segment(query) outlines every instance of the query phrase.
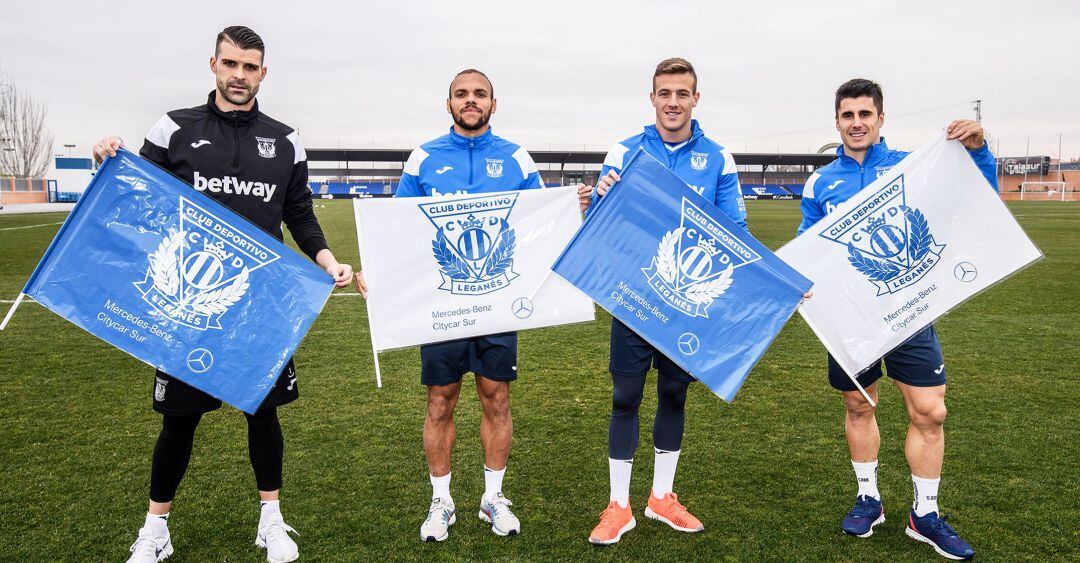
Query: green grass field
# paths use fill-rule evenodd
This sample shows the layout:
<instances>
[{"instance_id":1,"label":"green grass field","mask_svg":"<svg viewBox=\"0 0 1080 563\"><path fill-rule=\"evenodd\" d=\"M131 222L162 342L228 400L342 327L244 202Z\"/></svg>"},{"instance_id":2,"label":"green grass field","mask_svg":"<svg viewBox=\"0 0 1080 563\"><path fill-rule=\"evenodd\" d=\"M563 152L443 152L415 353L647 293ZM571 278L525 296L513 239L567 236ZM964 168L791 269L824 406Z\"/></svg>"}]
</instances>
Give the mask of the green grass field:
<instances>
[{"instance_id":1,"label":"green grass field","mask_svg":"<svg viewBox=\"0 0 1080 563\"><path fill-rule=\"evenodd\" d=\"M889 520L868 540L845 537L839 522L852 503L856 489L844 439L842 402L825 380L825 351L798 315L788 324L730 406L699 385L690 389L686 434L675 490L707 527L702 534L682 535L641 516L652 476L651 429L656 394L648 390L642 409L642 441L631 494L639 526L613 548L594 548L585 541L607 501L606 429L611 400L607 358L609 316L601 310L595 323L526 332L520 336L520 379L512 387L515 438L504 487L523 523L522 536L498 538L475 517L483 484L476 393L464 392L459 406L453 492L461 518L446 543L422 543L417 534L431 495L420 435L425 405L417 348L381 355L384 387L376 390L364 302L353 295L332 298L296 356L303 398L280 412L287 441L282 509L307 561L552 560L776 560L927 561L938 556L902 533L912 488L902 450L907 416L895 386L883 384L878 417L882 435L880 481ZM951 377L941 507L983 560L1077 560L1080 556L1080 342L1080 204L1012 203L1011 207L1046 259L960 308L937 323ZM152 370L35 304L24 304L0 339L0 561L123 561L145 514L151 453L161 418L150 409ZM227 407L205 417L169 523L176 551L170 561L262 561L264 552L253 545L259 506L246 450L246 424L237 410ZM0 299L13 299L58 228L59 214L0 216ZM749 202L752 232L773 249L791 237L800 214L796 202ZM356 243L349 202L319 202L317 211L338 257L356 263Z\"/></svg>"}]
</instances>

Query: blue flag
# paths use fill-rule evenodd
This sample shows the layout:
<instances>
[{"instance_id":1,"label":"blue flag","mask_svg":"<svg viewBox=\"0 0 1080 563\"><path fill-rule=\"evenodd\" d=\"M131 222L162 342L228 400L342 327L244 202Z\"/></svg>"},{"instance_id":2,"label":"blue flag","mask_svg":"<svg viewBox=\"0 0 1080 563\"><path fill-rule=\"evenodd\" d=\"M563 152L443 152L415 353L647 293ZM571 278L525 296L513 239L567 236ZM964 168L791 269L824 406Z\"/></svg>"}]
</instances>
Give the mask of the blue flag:
<instances>
[{"instance_id":1,"label":"blue flag","mask_svg":"<svg viewBox=\"0 0 1080 563\"><path fill-rule=\"evenodd\" d=\"M23 291L50 310L140 360L246 412L255 413L325 303L334 285L328 274L244 218L147 161L123 149L103 164L48 248Z\"/></svg>"},{"instance_id":2,"label":"blue flag","mask_svg":"<svg viewBox=\"0 0 1080 563\"><path fill-rule=\"evenodd\" d=\"M749 373L795 309L812 283L797 273L649 154L640 149L626 166L617 185L598 204L552 268L723 399L731 401Z\"/></svg>"}]
</instances>

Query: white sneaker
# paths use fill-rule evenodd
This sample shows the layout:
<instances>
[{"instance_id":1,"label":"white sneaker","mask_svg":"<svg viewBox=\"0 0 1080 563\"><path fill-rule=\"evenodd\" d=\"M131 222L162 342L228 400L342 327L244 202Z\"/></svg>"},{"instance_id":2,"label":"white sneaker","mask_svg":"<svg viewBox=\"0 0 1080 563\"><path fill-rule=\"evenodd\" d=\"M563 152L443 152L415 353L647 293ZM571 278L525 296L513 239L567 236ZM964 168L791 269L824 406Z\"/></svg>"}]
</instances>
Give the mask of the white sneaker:
<instances>
[{"instance_id":1,"label":"white sneaker","mask_svg":"<svg viewBox=\"0 0 1080 563\"><path fill-rule=\"evenodd\" d=\"M520 533L521 525L519 520L509 508L513 503L499 492L490 498L481 498L481 506L479 514L480 519L491 524L491 528L494 533L500 536L516 535Z\"/></svg>"},{"instance_id":2,"label":"white sneaker","mask_svg":"<svg viewBox=\"0 0 1080 563\"><path fill-rule=\"evenodd\" d=\"M282 515L277 512L260 519L257 535L255 542L257 546L267 550L267 562L272 563L287 563L297 560L299 556L297 544L289 536L290 532L297 533L294 529L284 523Z\"/></svg>"},{"instance_id":3,"label":"white sneaker","mask_svg":"<svg viewBox=\"0 0 1080 563\"><path fill-rule=\"evenodd\" d=\"M420 536L423 541L445 541L448 537L449 527L457 522L456 513L454 505L452 501L445 501L440 498L434 498L431 502L427 516L420 529Z\"/></svg>"},{"instance_id":4,"label":"white sneaker","mask_svg":"<svg viewBox=\"0 0 1080 563\"><path fill-rule=\"evenodd\" d=\"M164 536L157 536L149 527L145 526L139 529L137 540L129 547L132 554L127 563L156 563L165 559L173 553L173 547L171 543L170 535L166 527Z\"/></svg>"}]
</instances>

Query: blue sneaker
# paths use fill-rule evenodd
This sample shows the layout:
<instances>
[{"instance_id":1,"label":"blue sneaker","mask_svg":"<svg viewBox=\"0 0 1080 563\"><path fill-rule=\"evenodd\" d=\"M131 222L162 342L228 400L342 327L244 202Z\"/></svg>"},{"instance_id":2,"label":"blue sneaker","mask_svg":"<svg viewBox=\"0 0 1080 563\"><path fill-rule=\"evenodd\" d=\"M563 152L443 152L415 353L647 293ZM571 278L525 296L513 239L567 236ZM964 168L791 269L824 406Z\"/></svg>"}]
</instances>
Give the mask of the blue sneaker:
<instances>
[{"instance_id":1,"label":"blue sneaker","mask_svg":"<svg viewBox=\"0 0 1080 563\"><path fill-rule=\"evenodd\" d=\"M880 500L864 495L859 495L854 507L843 520L842 527L844 533L862 538L870 537L873 533L873 527L886 521L883 506Z\"/></svg>"},{"instance_id":2,"label":"blue sneaker","mask_svg":"<svg viewBox=\"0 0 1080 563\"><path fill-rule=\"evenodd\" d=\"M917 517L912 510L909 516L909 522L905 530L907 535L919 541L932 545L937 553L944 557L955 560L968 560L973 558L974 551L970 544L958 536L957 532L946 522L945 518L940 518L936 512L931 512L922 517Z\"/></svg>"}]
</instances>

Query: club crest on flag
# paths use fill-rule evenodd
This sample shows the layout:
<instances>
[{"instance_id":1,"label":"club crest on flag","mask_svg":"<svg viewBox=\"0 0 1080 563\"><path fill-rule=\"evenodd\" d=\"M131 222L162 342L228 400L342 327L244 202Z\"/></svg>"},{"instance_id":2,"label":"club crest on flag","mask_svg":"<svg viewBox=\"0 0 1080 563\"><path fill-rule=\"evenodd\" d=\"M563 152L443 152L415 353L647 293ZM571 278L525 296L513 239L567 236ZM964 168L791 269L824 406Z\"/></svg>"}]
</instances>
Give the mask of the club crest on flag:
<instances>
[{"instance_id":1,"label":"club crest on flag","mask_svg":"<svg viewBox=\"0 0 1080 563\"><path fill-rule=\"evenodd\" d=\"M506 287L519 275L512 270L517 237L508 220L519 194L502 194L422 204L417 205L436 228L436 235L431 247L442 279L439 289L458 295L483 295Z\"/></svg>"},{"instance_id":2,"label":"club crest on flag","mask_svg":"<svg viewBox=\"0 0 1080 563\"><path fill-rule=\"evenodd\" d=\"M650 287L666 302L683 313L692 317L708 317L708 307L733 285L733 270L761 259L760 255L711 218L697 206L684 197L682 201L681 221L678 227L666 232L659 242L656 255L649 266L641 270L648 280Z\"/></svg>"},{"instance_id":3,"label":"club crest on flag","mask_svg":"<svg viewBox=\"0 0 1080 563\"><path fill-rule=\"evenodd\" d=\"M820 236L846 246L849 253L848 262L877 288L877 296L894 293L919 280L939 262L945 245L936 241L930 231L927 220L920 210L907 206L904 193L904 178L901 174L894 180L882 186L853 209L821 232Z\"/></svg>"},{"instance_id":4,"label":"club crest on flag","mask_svg":"<svg viewBox=\"0 0 1080 563\"><path fill-rule=\"evenodd\" d=\"M274 158L276 155L276 149L275 145L276 139L270 138L256 137L257 144L260 157L270 159Z\"/></svg>"},{"instance_id":5,"label":"club crest on flag","mask_svg":"<svg viewBox=\"0 0 1080 563\"><path fill-rule=\"evenodd\" d=\"M503 174L503 159L496 159L486 158L486 173L488 177L495 178L500 178Z\"/></svg>"},{"instance_id":6,"label":"club crest on flag","mask_svg":"<svg viewBox=\"0 0 1080 563\"><path fill-rule=\"evenodd\" d=\"M133 283L141 293L144 300L165 316L181 325L200 330L221 329L220 318L248 292L250 273L278 259L278 255L192 202L181 196L179 207L179 230L169 230L156 249L148 255L148 265L145 280Z\"/></svg>"},{"instance_id":7,"label":"club crest on flag","mask_svg":"<svg viewBox=\"0 0 1080 563\"><path fill-rule=\"evenodd\" d=\"M707 166L708 153L701 153L692 151L691 156L690 165L692 169L697 170L704 170Z\"/></svg>"}]
</instances>

